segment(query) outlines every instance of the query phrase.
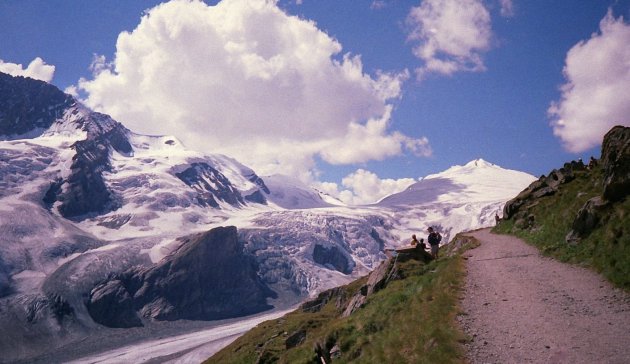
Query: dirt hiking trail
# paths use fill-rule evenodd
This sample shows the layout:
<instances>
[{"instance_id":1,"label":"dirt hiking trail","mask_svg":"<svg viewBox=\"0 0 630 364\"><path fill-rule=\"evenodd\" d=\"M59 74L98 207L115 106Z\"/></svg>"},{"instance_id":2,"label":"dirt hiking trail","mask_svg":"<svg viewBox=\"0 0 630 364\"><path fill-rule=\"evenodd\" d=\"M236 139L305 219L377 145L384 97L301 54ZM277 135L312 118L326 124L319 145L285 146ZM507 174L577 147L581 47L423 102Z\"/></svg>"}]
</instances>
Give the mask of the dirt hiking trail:
<instances>
[{"instance_id":1,"label":"dirt hiking trail","mask_svg":"<svg viewBox=\"0 0 630 364\"><path fill-rule=\"evenodd\" d=\"M489 228L468 234L481 241L481 246L465 253L467 260L467 274L464 296L460 304L464 313L457 318L464 330L472 339L466 346L468 362L476 363L630 363L630 295L619 289L614 288L600 276L586 269L566 264L541 256L537 249L512 236L491 234Z\"/></svg>"}]
</instances>

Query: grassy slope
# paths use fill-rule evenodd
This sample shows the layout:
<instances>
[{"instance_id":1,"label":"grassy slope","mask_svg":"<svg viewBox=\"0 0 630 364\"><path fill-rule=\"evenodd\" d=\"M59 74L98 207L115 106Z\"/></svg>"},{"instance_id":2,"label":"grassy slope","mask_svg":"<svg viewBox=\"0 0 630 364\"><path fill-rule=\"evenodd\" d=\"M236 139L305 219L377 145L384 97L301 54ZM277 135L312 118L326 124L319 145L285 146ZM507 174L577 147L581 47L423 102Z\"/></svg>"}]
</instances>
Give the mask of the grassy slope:
<instances>
[{"instance_id":1,"label":"grassy slope","mask_svg":"<svg viewBox=\"0 0 630 364\"><path fill-rule=\"evenodd\" d=\"M568 244L565 239L579 210L589 198L601 195L602 191L602 174L601 167L591 171L576 172L576 179L561 186L560 191L554 195L541 198L536 205L530 208L530 213L534 215L536 223L534 229L520 229L516 227L513 220L505 220L493 232L514 234L536 246L545 254L566 262L582 265L593 268L619 287L630 289L630 198L609 208L610 218L594 230L591 234L575 245Z\"/></svg>"},{"instance_id":2,"label":"grassy slope","mask_svg":"<svg viewBox=\"0 0 630 364\"><path fill-rule=\"evenodd\" d=\"M387 287L369 297L367 304L347 318L340 318L340 310L333 299L325 305L321 311L316 313L306 313L298 310L279 319L264 322L209 359L206 363L314 363L314 346L318 342L323 346L337 344L341 350L341 357L334 359L334 363L378 363L382 362L399 363L463 363L463 352L460 343L465 339L455 323L459 293L463 284L464 264L460 255L456 254L451 257L440 259L427 264L414 260L398 263L401 279L390 282ZM303 329L307 331L306 339L301 345L287 350L285 341L291 334ZM343 288L342 298L346 299L359 290L367 279L363 278Z\"/></svg>"}]
</instances>

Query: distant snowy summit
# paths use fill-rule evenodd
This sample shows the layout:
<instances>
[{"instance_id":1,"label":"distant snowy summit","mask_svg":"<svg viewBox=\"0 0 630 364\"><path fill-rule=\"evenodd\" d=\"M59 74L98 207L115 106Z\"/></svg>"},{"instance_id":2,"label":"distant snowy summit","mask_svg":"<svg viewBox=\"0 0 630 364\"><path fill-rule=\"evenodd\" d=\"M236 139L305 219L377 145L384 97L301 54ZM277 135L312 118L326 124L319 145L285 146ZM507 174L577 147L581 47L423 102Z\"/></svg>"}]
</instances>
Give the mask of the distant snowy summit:
<instances>
[{"instance_id":1,"label":"distant snowy summit","mask_svg":"<svg viewBox=\"0 0 630 364\"><path fill-rule=\"evenodd\" d=\"M403 191L384 198L376 205L386 207L409 205L423 205L433 203L441 203L507 201L536 179L535 177L527 173L503 168L482 159L476 159L462 166L456 165L440 173L428 175Z\"/></svg>"},{"instance_id":2,"label":"distant snowy summit","mask_svg":"<svg viewBox=\"0 0 630 364\"><path fill-rule=\"evenodd\" d=\"M264 177L263 178L271 193L267 197L269 201L283 208L290 209L304 209L328 207L344 205L344 203L327 194L321 192L307 185L295 178L284 175L278 174Z\"/></svg>"}]
</instances>

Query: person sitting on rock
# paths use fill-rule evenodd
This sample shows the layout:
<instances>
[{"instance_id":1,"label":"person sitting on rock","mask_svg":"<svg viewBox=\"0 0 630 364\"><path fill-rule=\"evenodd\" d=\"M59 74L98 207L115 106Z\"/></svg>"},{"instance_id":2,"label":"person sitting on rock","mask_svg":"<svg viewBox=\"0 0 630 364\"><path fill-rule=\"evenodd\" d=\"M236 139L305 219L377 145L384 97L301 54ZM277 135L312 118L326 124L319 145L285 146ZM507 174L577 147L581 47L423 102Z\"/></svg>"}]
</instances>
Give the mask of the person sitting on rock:
<instances>
[{"instance_id":1,"label":"person sitting on rock","mask_svg":"<svg viewBox=\"0 0 630 364\"><path fill-rule=\"evenodd\" d=\"M412 237L410 244L412 247L416 247L420 249L425 250L426 248L426 246L424 242L424 240L422 237L419 242L415 234L413 234Z\"/></svg>"}]
</instances>

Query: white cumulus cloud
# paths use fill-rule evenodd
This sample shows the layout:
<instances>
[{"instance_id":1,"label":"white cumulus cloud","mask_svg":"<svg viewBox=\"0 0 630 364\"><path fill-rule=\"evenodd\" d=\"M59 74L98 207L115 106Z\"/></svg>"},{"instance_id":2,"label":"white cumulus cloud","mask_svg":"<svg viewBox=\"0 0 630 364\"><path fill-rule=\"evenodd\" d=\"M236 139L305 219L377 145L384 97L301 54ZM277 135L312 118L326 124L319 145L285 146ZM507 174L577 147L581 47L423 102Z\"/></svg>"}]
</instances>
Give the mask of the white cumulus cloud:
<instances>
[{"instance_id":1,"label":"white cumulus cloud","mask_svg":"<svg viewBox=\"0 0 630 364\"><path fill-rule=\"evenodd\" d=\"M342 53L342 44L317 28L314 22L285 14L273 0L224 0L211 7L201 1L175 0L150 9L132 32L120 33L115 58L110 62L96 55L92 67L94 74L91 80L80 80L78 86L86 95L85 103L92 108L109 114L136 132L177 135L190 148L206 151L226 153L250 165L262 174L282 173L303 176L312 173L317 155L330 163L355 163L384 158L408 151L420 155L431 153L427 138L415 138L390 130L392 103L401 97L401 88L409 73L382 73L372 76L365 73L359 56Z\"/></svg>"},{"instance_id":2,"label":"white cumulus cloud","mask_svg":"<svg viewBox=\"0 0 630 364\"><path fill-rule=\"evenodd\" d=\"M22 64L11 63L0 60L0 72L6 73L13 76L22 76L44 81L49 83L52 79L55 71L55 66L46 64L40 57L35 57L25 69Z\"/></svg>"},{"instance_id":3,"label":"white cumulus cloud","mask_svg":"<svg viewBox=\"0 0 630 364\"><path fill-rule=\"evenodd\" d=\"M447 75L462 71L476 72L485 70L482 54L489 49L492 37L490 14L481 0L425 0L418 6L412 8L408 16L407 21L410 26L409 40L414 43L413 52L416 57L423 61L423 65L415 70L419 79L430 73L435 73Z\"/></svg>"},{"instance_id":4,"label":"white cumulus cloud","mask_svg":"<svg viewBox=\"0 0 630 364\"><path fill-rule=\"evenodd\" d=\"M561 99L552 103L548 111L550 116L554 134L560 138L566 150L576 153L582 152L600 144L605 133L615 125L630 126L630 64L630 26L620 17L615 19L610 10L600 23L600 31L592 35L590 39L578 43L568 52L563 72L567 82L561 86Z\"/></svg>"},{"instance_id":5,"label":"white cumulus cloud","mask_svg":"<svg viewBox=\"0 0 630 364\"><path fill-rule=\"evenodd\" d=\"M359 169L343 178L341 187L334 183L320 183L317 188L333 196L338 198L345 203L352 205L357 205L374 203L389 195L402 191L417 181L412 178L392 179L381 179L374 173L363 169Z\"/></svg>"}]
</instances>

